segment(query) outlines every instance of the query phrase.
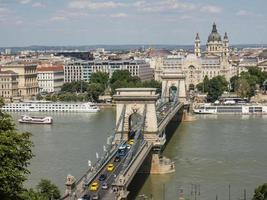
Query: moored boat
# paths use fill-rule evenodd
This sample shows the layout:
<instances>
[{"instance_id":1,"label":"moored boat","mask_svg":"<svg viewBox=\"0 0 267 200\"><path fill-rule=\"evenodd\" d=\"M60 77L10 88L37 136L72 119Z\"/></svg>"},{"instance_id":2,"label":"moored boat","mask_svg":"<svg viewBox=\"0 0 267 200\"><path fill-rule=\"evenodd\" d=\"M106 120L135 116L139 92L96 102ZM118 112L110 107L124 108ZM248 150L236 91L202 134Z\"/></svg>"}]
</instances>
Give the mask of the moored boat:
<instances>
[{"instance_id":1,"label":"moored boat","mask_svg":"<svg viewBox=\"0 0 267 200\"><path fill-rule=\"evenodd\" d=\"M196 114L255 114L253 115L258 114L266 115L267 113L267 105L262 105L256 104L258 105L249 104L241 105L237 104L233 105L221 105L203 104L205 105L201 105L193 109L193 112Z\"/></svg>"},{"instance_id":2,"label":"moored boat","mask_svg":"<svg viewBox=\"0 0 267 200\"><path fill-rule=\"evenodd\" d=\"M11 112L68 112L87 113L95 113L100 111L99 107L95 104L91 102L77 103L79 102L61 102L41 101L26 101L28 102L12 103L8 103L4 105L1 109L4 111Z\"/></svg>"},{"instance_id":3,"label":"moored boat","mask_svg":"<svg viewBox=\"0 0 267 200\"><path fill-rule=\"evenodd\" d=\"M52 124L53 122L52 116L51 118L50 116L44 117L38 117L34 116L22 115L20 119L18 121L21 123L36 124Z\"/></svg>"}]
</instances>

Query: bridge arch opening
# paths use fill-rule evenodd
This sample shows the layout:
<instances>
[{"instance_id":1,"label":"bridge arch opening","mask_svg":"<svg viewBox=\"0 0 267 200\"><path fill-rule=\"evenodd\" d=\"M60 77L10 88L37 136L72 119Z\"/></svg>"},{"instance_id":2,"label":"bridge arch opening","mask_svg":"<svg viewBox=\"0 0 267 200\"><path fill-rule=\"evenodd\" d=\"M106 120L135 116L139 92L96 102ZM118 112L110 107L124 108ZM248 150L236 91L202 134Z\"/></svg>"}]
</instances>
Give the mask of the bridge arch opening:
<instances>
[{"instance_id":1,"label":"bridge arch opening","mask_svg":"<svg viewBox=\"0 0 267 200\"><path fill-rule=\"evenodd\" d=\"M128 139L129 141L129 139L133 139L135 136L136 131L141 127L142 115L138 114L140 113L135 112L129 116L129 124Z\"/></svg>"},{"instance_id":2,"label":"bridge arch opening","mask_svg":"<svg viewBox=\"0 0 267 200\"><path fill-rule=\"evenodd\" d=\"M169 101L172 102L175 100L175 97L177 93L177 87L173 85L169 88Z\"/></svg>"}]
</instances>

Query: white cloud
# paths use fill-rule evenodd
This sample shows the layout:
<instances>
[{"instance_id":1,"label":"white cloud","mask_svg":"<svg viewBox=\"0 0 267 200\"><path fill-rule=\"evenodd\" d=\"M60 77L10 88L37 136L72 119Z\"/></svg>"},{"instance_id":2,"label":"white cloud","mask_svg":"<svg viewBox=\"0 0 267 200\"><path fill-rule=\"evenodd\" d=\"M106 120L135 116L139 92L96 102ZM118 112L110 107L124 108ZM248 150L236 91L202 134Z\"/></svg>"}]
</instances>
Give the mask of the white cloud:
<instances>
[{"instance_id":1,"label":"white cloud","mask_svg":"<svg viewBox=\"0 0 267 200\"><path fill-rule=\"evenodd\" d=\"M50 20L51 21L65 21L67 18L63 16L53 16L55 17L51 17Z\"/></svg>"},{"instance_id":2,"label":"white cloud","mask_svg":"<svg viewBox=\"0 0 267 200\"><path fill-rule=\"evenodd\" d=\"M195 4L191 3L184 2L176 0L167 0L163 1L155 1L149 2L143 1L139 1L133 4L134 6L138 8L139 11L150 12L159 12L173 10L187 11L191 10L195 10L197 6Z\"/></svg>"},{"instance_id":3,"label":"white cloud","mask_svg":"<svg viewBox=\"0 0 267 200\"><path fill-rule=\"evenodd\" d=\"M113 2L115 1L110 1L98 2L90 0L75 0L71 2L70 1L69 6L68 4L69 8L80 9L88 9L92 10L103 9L109 9L116 8L120 7L124 5L123 3Z\"/></svg>"},{"instance_id":4,"label":"white cloud","mask_svg":"<svg viewBox=\"0 0 267 200\"><path fill-rule=\"evenodd\" d=\"M222 12L222 8L218 6L210 5L205 5L201 7L200 11L202 12L215 13L213 14L221 13Z\"/></svg>"},{"instance_id":5,"label":"white cloud","mask_svg":"<svg viewBox=\"0 0 267 200\"><path fill-rule=\"evenodd\" d=\"M18 0L19 3L23 4L27 4L31 2L31 0Z\"/></svg>"},{"instance_id":6,"label":"white cloud","mask_svg":"<svg viewBox=\"0 0 267 200\"><path fill-rule=\"evenodd\" d=\"M21 20L16 20L15 23L17 25L22 25L23 23L23 21Z\"/></svg>"},{"instance_id":7,"label":"white cloud","mask_svg":"<svg viewBox=\"0 0 267 200\"><path fill-rule=\"evenodd\" d=\"M250 17L260 17L263 15L259 13L250 12L252 11L242 10L240 10L236 12L236 16L245 17L245 16Z\"/></svg>"},{"instance_id":8,"label":"white cloud","mask_svg":"<svg viewBox=\"0 0 267 200\"><path fill-rule=\"evenodd\" d=\"M8 9L3 7L0 7L0 14L5 13L9 10Z\"/></svg>"},{"instance_id":9,"label":"white cloud","mask_svg":"<svg viewBox=\"0 0 267 200\"><path fill-rule=\"evenodd\" d=\"M126 13L118 13L110 15L110 17L115 18L124 18L128 16Z\"/></svg>"},{"instance_id":10,"label":"white cloud","mask_svg":"<svg viewBox=\"0 0 267 200\"><path fill-rule=\"evenodd\" d=\"M245 16L250 15L250 12L249 12L245 10L240 10L235 14L238 16Z\"/></svg>"},{"instance_id":11,"label":"white cloud","mask_svg":"<svg viewBox=\"0 0 267 200\"><path fill-rule=\"evenodd\" d=\"M40 2L36 2L32 4L32 7L39 8L46 8L46 4Z\"/></svg>"}]
</instances>

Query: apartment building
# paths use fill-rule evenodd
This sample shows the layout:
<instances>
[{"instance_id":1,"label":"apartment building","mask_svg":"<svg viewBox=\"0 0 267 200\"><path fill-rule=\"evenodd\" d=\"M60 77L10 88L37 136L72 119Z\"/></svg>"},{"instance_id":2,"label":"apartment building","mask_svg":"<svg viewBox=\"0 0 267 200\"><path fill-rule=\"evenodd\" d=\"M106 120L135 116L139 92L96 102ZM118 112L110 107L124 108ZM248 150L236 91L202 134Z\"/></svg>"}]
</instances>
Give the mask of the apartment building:
<instances>
[{"instance_id":1,"label":"apartment building","mask_svg":"<svg viewBox=\"0 0 267 200\"><path fill-rule=\"evenodd\" d=\"M13 71L9 70L5 71L0 71L0 96L6 101L12 101L13 99L14 98L19 96L18 91L18 74Z\"/></svg>"},{"instance_id":2,"label":"apartment building","mask_svg":"<svg viewBox=\"0 0 267 200\"><path fill-rule=\"evenodd\" d=\"M136 76L140 78L142 81L154 79L154 71L150 66L148 63L143 60L104 60L84 61L80 61L76 60L68 63L64 66L64 82L68 82L80 80L89 81L92 73L98 72L99 71L108 73L111 78L113 72L117 70L128 70L131 74L132 76Z\"/></svg>"},{"instance_id":3,"label":"apartment building","mask_svg":"<svg viewBox=\"0 0 267 200\"><path fill-rule=\"evenodd\" d=\"M49 66L47 67L39 67L37 70L38 74L37 77L38 83L40 90L40 92L48 92L48 93L52 92L56 92L60 91L61 88L64 83L64 67L62 66Z\"/></svg>"},{"instance_id":4,"label":"apartment building","mask_svg":"<svg viewBox=\"0 0 267 200\"><path fill-rule=\"evenodd\" d=\"M26 62L22 62L16 61L18 62L13 62L5 64L1 66L1 71L10 71L10 70L14 72L18 75L18 96L22 97L22 99L32 99L38 93L39 89L38 90L37 71L37 64L34 64Z\"/></svg>"}]
</instances>

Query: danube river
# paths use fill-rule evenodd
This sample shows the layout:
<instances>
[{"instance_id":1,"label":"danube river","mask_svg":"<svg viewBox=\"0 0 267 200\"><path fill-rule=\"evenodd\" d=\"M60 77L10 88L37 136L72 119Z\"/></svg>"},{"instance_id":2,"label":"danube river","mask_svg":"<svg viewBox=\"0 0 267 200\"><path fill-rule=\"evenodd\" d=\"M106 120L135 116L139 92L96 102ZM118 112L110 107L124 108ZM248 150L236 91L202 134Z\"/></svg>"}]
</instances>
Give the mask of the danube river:
<instances>
[{"instance_id":1,"label":"danube river","mask_svg":"<svg viewBox=\"0 0 267 200\"><path fill-rule=\"evenodd\" d=\"M139 194L144 194L155 199L178 199L179 189L183 189L185 198L196 199L215 199L217 194L219 199L229 200L229 184L230 186L230 199L243 199L244 188L246 189L247 199L251 199L254 188L258 185L267 182L267 116L234 116L229 115L221 116L210 115L208 116L196 116L198 120L188 123L182 123L176 131L163 154L176 162L176 172L168 175L152 175L148 177L143 185ZM66 175L71 174L78 178L87 170L88 160L95 160L95 152L101 153L107 137L115 126L115 112L111 109L107 109L95 114L85 114L55 113L50 115L54 118L54 125L18 125L18 129L22 131L28 131L32 133L32 139L35 145L33 150L35 155L31 162L30 168L31 174L26 186L34 187L41 178L49 179L59 186L62 191L64 190L64 183ZM17 120L21 113L12 113L12 116ZM195 187L197 190L195 194Z\"/></svg>"}]
</instances>

